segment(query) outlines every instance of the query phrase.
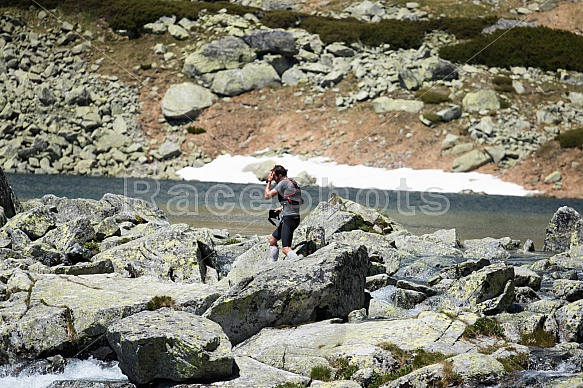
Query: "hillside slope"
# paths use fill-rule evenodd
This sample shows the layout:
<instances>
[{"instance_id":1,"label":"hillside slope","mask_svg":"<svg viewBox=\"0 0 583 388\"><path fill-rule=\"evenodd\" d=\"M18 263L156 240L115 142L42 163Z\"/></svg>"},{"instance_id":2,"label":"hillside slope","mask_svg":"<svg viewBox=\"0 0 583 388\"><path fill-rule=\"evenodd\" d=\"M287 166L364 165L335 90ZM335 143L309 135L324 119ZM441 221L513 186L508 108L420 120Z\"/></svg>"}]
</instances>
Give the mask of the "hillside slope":
<instances>
[{"instance_id":1,"label":"hillside slope","mask_svg":"<svg viewBox=\"0 0 583 388\"><path fill-rule=\"evenodd\" d=\"M459 136L461 143L473 141L468 133L470 116L429 128L420 121L418 113L395 112L375 113L370 99L349 108L339 108L336 99L339 94L357 91L359 79L349 76L332 88L317 94L306 84L256 90L233 97L222 98L196 118L194 125L204 129L204 133L188 134L185 126L171 126L165 121L160 110L161 101L170 86L187 80L181 70L185 56L212 37L205 32L199 34L195 41L180 42L167 35L147 35L131 40L113 33L102 20L88 20L82 16L51 14L40 22L35 11L22 14L23 19L40 31L56 27L64 20L78 24L98 38L92 41L93 49L84 56L89 64L97 64L96 73L116 77L139 88L141 107L139 120L149 145L154 146L169 138L176 139L181 143L183 165L196 153L212 158L223 153L248 155L267 148L275 151L310 156L328 156L339 163L356 164L387 168L441 169L449 171L456 156L442 152L442 143L447 133ZM556 141L551 140L515 165L501 167L493 163L486 164L475 171L501 176L503 180L516 183L549 196L583 198L583 167L580 162L583 152L578 149L562 149ZM583 92L583 87L554 83L527 86L524 94L512 96L513 105L508 110L509 114L516 112L528 118L531 123L537 123L535 106L547 102L568 101L568 92ZM547 11L533 13L527 20L547 27L564 29L580 34L583 23L583 6L581 2L559 2L556 7ZM420 9L437 16L449 8L457 16L469 16L473 12L491 14L493 9L469 9L454 7L452 1L420 3ZM337 2L305 1L297 6L304 12L339 12L345 5ZM469 81L468 88L477 90L492 85L487 73L482 71ZM153 51L153 47L160 42L176 55L167 61ZM495 11L498 16L512 16L509 10L522 4L508 2ZM413 92L396 90L392 97L414 99ZM555 171L560 171L561 181L545 183L545 178Z\"/></svg>"}]
</instances>

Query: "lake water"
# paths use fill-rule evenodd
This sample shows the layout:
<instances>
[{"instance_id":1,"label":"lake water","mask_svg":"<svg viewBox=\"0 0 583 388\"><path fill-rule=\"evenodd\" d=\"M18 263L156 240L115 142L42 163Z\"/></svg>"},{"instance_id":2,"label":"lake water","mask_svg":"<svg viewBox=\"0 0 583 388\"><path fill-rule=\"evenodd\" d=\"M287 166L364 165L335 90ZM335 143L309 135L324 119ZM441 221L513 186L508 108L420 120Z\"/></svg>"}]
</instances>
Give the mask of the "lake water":
<instances>
[{"instance_id":1,"label":"lake water","mask_svg":"<svg viewBox=\"0 0 583 388\"><path fill-rule=\"evenodd\" d=\"M307 187L303 190L305 199L303 214L307 214L321 201L326 201L332 195L336 194L380 210L401 224L412 233L418 235L441 229L456 229L461 240L488 237L510 237L524 242L528 239L534 240L537 251L542 248L546 228L554 212L561 206L569 206L583 214L583 200L472 194L453 194L371 189ZM264 185L189 181L161 181L146 179L53 175L29 175L7 174L8 179L18 197L23 200L41 197L46 194L53 194L60 197L99 199L106 193L122 194L143 199L156 204L168 214L171 222L183 222L196 227L228 229L231 234L251 235L255 234L266 235L272 233L273 227L267 220L267 211L278 203L263 200Z\"/></svg>"}]
</instances>

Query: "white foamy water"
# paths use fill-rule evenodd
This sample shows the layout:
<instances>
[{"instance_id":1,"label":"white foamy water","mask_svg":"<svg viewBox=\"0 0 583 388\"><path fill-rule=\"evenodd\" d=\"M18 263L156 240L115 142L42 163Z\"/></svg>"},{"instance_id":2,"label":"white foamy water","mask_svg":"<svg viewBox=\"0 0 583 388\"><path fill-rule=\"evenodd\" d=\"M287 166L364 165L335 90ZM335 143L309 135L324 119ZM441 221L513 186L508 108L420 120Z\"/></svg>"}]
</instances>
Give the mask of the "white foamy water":
<instances>
[{"instance_id":1,"label":"white foamy water","mask_svg":"<svg viewBox=\"0 0 583 388\"><path fill-rule=\"evenodd\" d=\"M403 168L390 170L359 165L353 166L338 164L323 157L308 159L286 154L278 157L262 157L221 155L211 162L199 168L187 167L176 172L185 180L193 180L213 182L244 183L261 183L252 171L243 172L244 168L250 164L268 161L283 165L288 171L288 176L293 177L304 171L317 180L316 185L323 186L348 187L365 189L372 188L387 190L396 190L426 192L456 193L468 190L494 195L527 196L536 193L516 184L505 182L494 176L475 172L463 173L453 173L440 170L415 170L408 168Z\"/></svg>"},{"instance_id":2,"label":"white foamy water","mask_svg":"<svg viewBox=\"0 0 583 388\"><path fill-rule=\"evenodd\" d=\"M0 377L0 388L47 388L53 381L72 380L81 380L117 382L127 382L127 377L121 371L116 363L104 363L94 359L82 360L73 359L65 367L63 373L48 374L44 375L36 374L28 374L24 373L16 377Z\"/></svg>"}]
</instances>

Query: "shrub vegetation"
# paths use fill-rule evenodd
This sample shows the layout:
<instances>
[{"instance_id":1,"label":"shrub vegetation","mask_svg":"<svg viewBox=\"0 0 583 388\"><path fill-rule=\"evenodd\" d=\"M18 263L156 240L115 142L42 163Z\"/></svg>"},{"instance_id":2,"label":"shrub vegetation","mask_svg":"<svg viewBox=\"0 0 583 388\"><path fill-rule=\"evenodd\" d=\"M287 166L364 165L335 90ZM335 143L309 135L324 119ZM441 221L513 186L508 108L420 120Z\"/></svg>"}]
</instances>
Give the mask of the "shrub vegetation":
<instances>
[{"instance_id":1,"label":"shrub vegetation","mask_svg":"<svg viewBox=\"0 0 583 388\"><path fill-rule=\"evenodd\" d=\"M567 131L556 136L555 138L559 143L562 148L576 148L583 149L583 128L579 128L573 130Z\"/></svg>"},{"instance_id":2,"label":"shrub vegetation","mask_svg":"<svg viewBox=\"0 0 583 388\"><path fill-rule=\"evenodd\" d=\"M583 46L583 37L564 31L540 27L534 28L525 27L502 31L498 31L490 35L479 35L467 42L452 46L442 47L439 55L444 59L460 63L480 64L492 67L500 67L507 68L518 66L539 68L549 71L555 71L559 68L577 71L583 71Z\"/></svg>"},{"instance_id":3,"label":"shrub vegetation","mask_svg":"<svg viewBox=\"0 0 583 388\"><path fill-rule=\"evenodd\" d=\"M468 325L464 331L463 336L466 338L474 338L480 335L493 337L504 338L504 331L502 327L493 319L488 317L482 317L477 319L475 323L471 325Z\"/></svg>"}]
</instances>

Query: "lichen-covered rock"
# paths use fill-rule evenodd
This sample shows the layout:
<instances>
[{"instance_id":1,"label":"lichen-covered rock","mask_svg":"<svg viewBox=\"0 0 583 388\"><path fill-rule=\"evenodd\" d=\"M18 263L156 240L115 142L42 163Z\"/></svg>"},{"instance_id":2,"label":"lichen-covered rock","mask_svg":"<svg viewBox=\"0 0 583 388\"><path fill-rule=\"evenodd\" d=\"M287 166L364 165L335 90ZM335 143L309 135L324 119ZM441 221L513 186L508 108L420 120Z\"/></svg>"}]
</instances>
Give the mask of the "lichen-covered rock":
<instances>
[{"instance_id":1,"label":"lichen-covered rock","mask_svg":"<svg viewBox=\"0 0 583 388\"><path fill-rule=\"evenodd\" d=\"M496 316L496 320L504 330L505 339L517 343L521 342L523 335L531 334L538 330L542 329L548 316L547 314L537 313L529 311L525 311L514 314L503 313Z\"/></svg>"},{"instance_id":2,"label":"lichen-covered rock","mask_svg":"<svg viewBox=\"0 0 583 388\"><path fill-rule=\"evenodd\" d=\"M238 343L252 336L265 327L289 324L297 324L336 317L346 317L349 312L364 307L365 299L364 289L366 272L368 268L368 256L364 247L355 248L336 243L323 248L309 256L272 263L263 270L250 277L242 279L212 305L204 316L220 324L233 343Z\"/></svg>"},{"instance_id":3,"label":"lichen-covered rock","mask_svg":"<svg viewBox=\"0 0 583 388\"><path fill-rule=\"evenodd\" d=\"M511 306L514 300L514 268L503 263L496 263L472 273L467 276L454 281L447 289L440 303L441 308L456 310L460 310L467 309L471 311L478 311L487 314L493 314L501 312Z\"/></svg>"},{"instance_id":4,"label":"lichen-covered rock","mask_svg":"<svg viewBox=\"0 0 583 388\"><path fill-rule=\"evenodd\" d=\"M225 381L207 384L188 384L188 388L200 388L215 387L230 388L253 387L272 387L289 385L308 386L311 380L310 378L302 375L275 368L274 367L258 361L248 356L234 356L236 366L238 370L236 377Z\"/></svg>"},{"instance_id":5,"label":"lichen-covered rock","mask_svg":"<svg viewBox=\"0 0 583 388\"><path fill-rule=\"evenodd\" d=\"M558 253L568 251L571 245L571 241L576 224L582 219L581 215L571 207L563 206L557 210L551 219L547 227L544 241L543 250Z\"/></svg>"},{"instance_id":6,"label":"lichen-covered rock","mask_svg":"<svg viewBox=\"0 0 583 388\"><path fill-rule=\"evenodd\" d=\"M486 242L482 245L475 246L471 248L464 251L463 256L466 259L472 259L503 260L507 259L511 256L506 250L499 242L495 241Z\"/></svg>"},{"instance_id":7,"label":"lichen-covered rock","mask_svg":"<svg viewBox=\"0 0 583 388\"><path fill-rule=\"evenodd\" d=\"M578 300L562 307L555 312L555 317L558 327L560 341L573 342L579 342L583 341L583 300Z\"/></svg>"},{"instance_id":8,"label":"lichen-covered rock","mask_svg":"<svg viewBox=\"0 0 583 388\"><path fill-rule=\"evenodd\" d=\"M434 364L416 370L406 375L382 385L382 388L396 388L409 387L420 388L424 387L435 386L441 382L444 376L444 365L440 364Z\"/></svg>"},{"instance_id":9,"label":"lichen-covered rock","mask_svg":"<svg viewBox=\"0 0 583 388\"><path fill-rule=\"evenodd\" d=\"M240 67L242 63L249 63L256 59L256 54L242 39L232 36L227 37L205 45L195 53L189 55L185 60L183 71L186 75L193 77L207 73L228 69L234 69Z\"/></svg>"},{"instance_id":10,"label":"lichen-covered rock","mask_svg":"<svg viewBox=\"0 0 583 388\"><path fill-rule=\"evenodd\" d=\"M50 231L42 238L41 242L53 247L58 251L66 253L76 244L82 245L95 239L95 231L89 219L87 218L76 218L58 226Z\"/></svg>"},{"instance_id":11,"label":"lichen-covered rock","mask_svg":"<svg viewBox=\"0 0 583 388\"><path fill-rule=\"evenodd\" d=\"M462 101L462 105L465 111L470 112L477 112L481 110L496 110L500 108L500 102L494 90L481 89L479 91L466 94Z\"/></svg>"},{"instance_id":12,"label":"lichen-covered rock","mask_svg":"<svg viewBox=\"0 0 583 388\"><path fill-rule=\"evenodd\" d=\"M51 229L55 227L56 223L56 215L48 208L44 206L34 208L25 212L19 213L9 219L5 226L5 227L19 229L25 233L31 240L35 240L43 236Z\"/></svg>"},{"instance_id":13,"label":"lichen-covered rock","mask_svg":"<svg viewBox=\"0 0 583 388\"><path fill-rule=\"evenodd\" d=\"M397 249L404 251L416 256L437 256L462 257L462 251L452 246L448 243L445 243L436 239L422 238L423 237L404 235L400 235L395 237L395 245Z\"/></svg>"},{"instance_id":14,"label":"lichen-covered rock","mask_svg":"<svg viewBox=\"0 0 583 388\"><path fill-rule=\"evenodd\" d=\"M219 296L219 292L212 286L196 284L177 284L169 282L160 282L151 278L127 279L114 274L106 275L74 276L33 274L29 272L27 276L32 280L33 284L30 291L22 292L26 297L13 300L10 309L0 307L0 317L5 323L0 329L0 351L4 351L12 357L34 357L52 352L65 347L79 351L98 336L102 335L111 323L128 316L147 309L148 303L156 296L169 296L177 307L190 311L196 314L202 314Z\"/></svg>"},{"instance_id":15,"label":"lichen-covered rock","mask_svg":"<svg viewBox=\"0 0 583 388\"><path fill-rule=\"evenodd\" d=\"M116 272L130 277L153 276L159 279L190 283L195 282L204 283L207 272L206 265L214 266L209 257L208 261L199 248L198 240L189 233L185 231L183 225L176 224L162 230L158 233L151 234L112 248L93 256L92 261L110 260L114 266Z\"/></svg>"},{"instance_id":16,"label":"lichen-covered rock","mask_svg":"<svg viewBox=\"0 0 583 388\"><path fill-rule=\"evenodd\" d=\"M175 381L182 381L194 379L204 379L211 380L224 379L232 375L233 360L231 350L231 344L219 325L209 320L193 314L169 309L161 309L156 311L145 311L125 318L109 326L107 330L107 340L117 355L121 369L131 382L138 384L150 383L155 379L167 379Z\"/></svg>"},{"instance_id":17,"label":"lichen-covered rock","mask_svg":"<svg viewBox=\"0 0 583 388\"><path fill-rule=\"evenodd\" d=\"M539 290L541 286L542 278L543 277L530 269L523 267L514 267L515 277L514 281L516 287L523 287L523 286L532 288L534 290Z\"/></svg>"},{"instance_id":18,"label":"lichen-covered rock","mask_svg":"<svg viewBox=\"0 0 583 388\"><path fill-rule=\"evenodd\" d=\"M370 367L381 374L394 370L397 363L389 351L382 348L382 344L393 344L406 351L414 351L421 348L429 352L440 352L446 354L458 354L470 351L474 346L460 338L467 324L457 320L453 320L444 314L428 311L424 311L414 318L387 320L373 320L356 323L341 323L335 320L314 323L286 328L265 328L257 335L235 347L233 352L237 355L244 355L277 368L308 376L313 366L318 365L328 366L330 360L346 357L361 368Z\"/></svg>"},{"instance_id":19,"label":"lichen-covered rock","mask_svg":"<svg viewBox=\"0 0 583 388\"><path fill-rule=\"evenodd\" d=\"M402 227L387 216L357 203L334 195L328 202L322 202L313 210L309 214L302 222L295 235L302 236L302 231L305 231L309 227L323 226L325 230L325 234L327 238L338 232L357 230L357 229L385 234L389 234L403 229Z\"/></svg>"},{"instance_id":20,"label":"lichen-covered rock","mask_svg":"<svg viewBox=\"0 0 583 388\"><path fill-rule=\"evenodd\" d=\"M554 281L552 289L553 294L558 298L566 300L569 302L573 302L577 300L583 299L583 281L564 279L558 279Z\"/></svg>"},{"instance_id":21,"label":"lichen-covered rock","mask_svg":"<svg viewBox=\"0 0 583 388\"><path fill-rule=\"evenodd\" d=\"M370 233L360 230L352 230L354 231L336 233L330 236L326 241L327 243L340 242L356 246L362 245L367 247L367 251L371 262L383 263L386 269L386 273L390 275L394 274L399 268L401 259L398 252L394 246L394 243L389 239L381 235L374 233Z\"/></svg>"},{"instance_id":22,"label":"lichen-covered rock","mask_svg":"<svg viewBox=\"0 0 583 388\"><path fill-rule=\"evenodd\" d=\"M507 373L503 365L493 357L475 352L477 353L470 353L457 355L448 360L453 364L453 372L460 375L465 382L471 383L471 382L480 384L489 385L497 383L501 377Z\"/></svg>"}]
</instances>

